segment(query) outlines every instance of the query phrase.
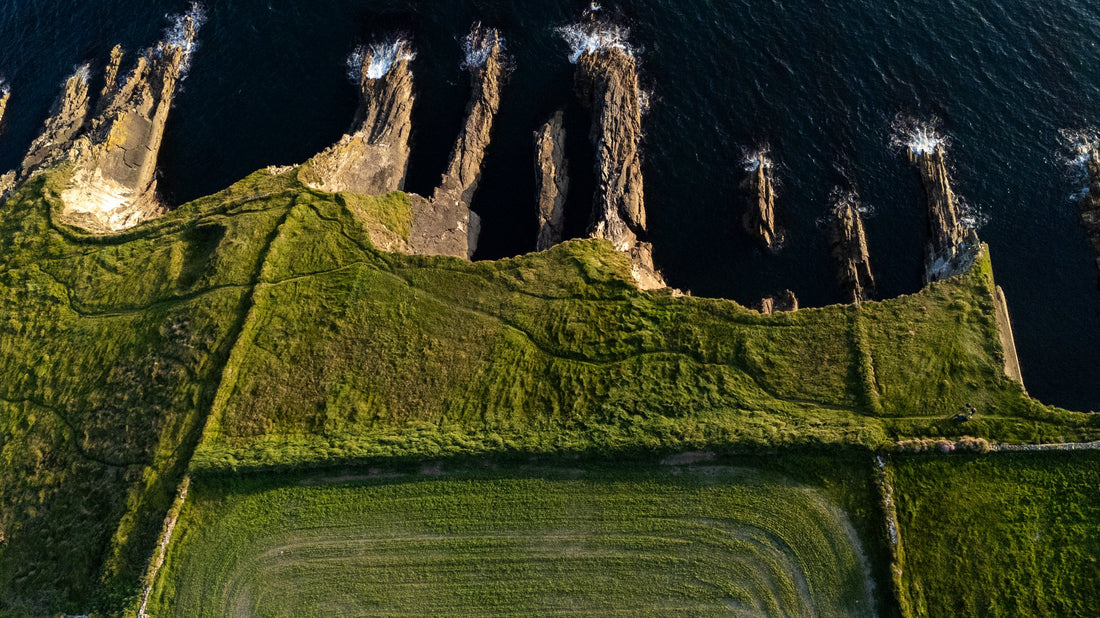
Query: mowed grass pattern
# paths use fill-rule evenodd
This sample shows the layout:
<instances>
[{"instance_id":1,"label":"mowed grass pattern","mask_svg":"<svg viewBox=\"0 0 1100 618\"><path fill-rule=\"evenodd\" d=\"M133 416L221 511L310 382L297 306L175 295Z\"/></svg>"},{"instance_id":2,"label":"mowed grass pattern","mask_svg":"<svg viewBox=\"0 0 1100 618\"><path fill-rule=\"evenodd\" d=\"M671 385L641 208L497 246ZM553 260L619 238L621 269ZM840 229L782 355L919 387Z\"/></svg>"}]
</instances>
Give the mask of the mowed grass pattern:
<instances>
[{"instance_id":1,"label":"mowed grass pattern","mask_svg":"<svg viewBox=\"0 0 1100 618\"><path fill-rule=\"evenodd\" d=\"M874 614L871 586L859 542L845 515L818 490L792 483L780 475L743 469L717 467L687 472L592 472L543 470L536 476L412 476L396 479L277 487L261 481L208 481L196 487L179 523L169 560L161 574L149 613L158 616L484 615L491 614L686 615L857 616Z\"/></svg>"}]
</instances>

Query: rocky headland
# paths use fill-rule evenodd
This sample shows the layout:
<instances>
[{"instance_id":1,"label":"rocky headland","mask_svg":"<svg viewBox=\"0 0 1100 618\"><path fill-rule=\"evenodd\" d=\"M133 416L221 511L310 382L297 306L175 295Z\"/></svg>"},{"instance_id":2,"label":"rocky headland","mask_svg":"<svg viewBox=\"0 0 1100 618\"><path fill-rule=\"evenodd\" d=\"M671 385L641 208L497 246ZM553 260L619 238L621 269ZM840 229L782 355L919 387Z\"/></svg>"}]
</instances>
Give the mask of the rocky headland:
<instances>
[{"instance_id":1,"label":"rocky headland","mask_svg":"<svg viewBox=\"0 0 1100 618\"><path fill-rule=\"evenodd\" d=\"M838 280L850 302L859 303L867 300L876 283L870 266L869 253L861 209L857 196L850 193L841 196L834 205L831 216L830 237L833 254L839 264Z\"/></svg>"},{"instance_id":2,"label":"rocky headland","mask_svg":"<svg viewBox=\"0 0 1100 618\"><path fill-rule=\"evenodd\" d=\"M66 151L73 139L84 126L88 115L91 102L89 89L90 73L90 65L83 65L70 77L66 81L62 93L51 109L42 131L29 148L20 166L26 175L47 163L54 160Z\"/></svg>"},{"instance_id":3,"label":"rocky headland","mask_svg":"<svg viewBox=\"0 0 1100 618\"><path fill-rule=\"evenodd\" d=\"M925 265L925 283L942 280L966 271L972 264L978 248L977 234L961 221L959 203L951 187L942 140L933 136L922 136L908 147L909 159L917 168L921 176L927 199L930 240L926 250Z\"/></svg>"},{"instance_id":4,"label":"rocky headland","mask_svg":"<svg viewBox=\"0 0 1100 618\"><path fill-rule=\"evenodd\" d=\"M602 45L585 50L578 56L576 81L579 97L592 114L591 136L596 152L597 188L589 233L592 238L609 240L617 250L630 254L633 263L632 274L640 289L659 289L667 286L654 264L651 244L640 240L647 230L640 148L642 133L641 93L636 60L624 45Z\"/></svg>"},{"instance_id":5,"label":"rocky headland","mask_svg":"<svg viewBox=\"0 0 1100 618\"><path fill-rule=\"evenodd\" d=\"M565 131L563 125L563 112L559 111L535 134L536 149L537 199L538 204L539 228L537 243L537 251L545 251L563 240L565 205L569 184L569 180L565 150Z\"/></svg>"},{"instance_id":6,"label":"rocky headland","mask_svg":"<svg viewBox=\"0 0 1100 618\"><path fill-rule=\"evenodd\" d=\"M1082 222L1092 244L1098 255L1097 265L1100 269L1100 151L1094 148L1089 151L1086 165L1089 181L1088 192L1080 202Z\"/></svg>"},{"instance_id":7,"label":"rocky headland","mask_svg":"<svg viewBox=\"0 0 1100 618\"><path fill-rule=\"evenodd\" d=\"M302 166L298 176L307 186L333 193L344 191L371 195L403 190L410 152L410 138L412 131L411 113L415 99L412 76L409 63L414 57L406 41L397 41L359 47L349 58L349 74L360 91L360 103L351 130L336 143Z\"/></svg>"},{"instance_id":8,"label":"rocky headland","mask_svg":"<svg viewBox=\"0 0 1100 618\"><path fill-rule=\"evenodd\" d=\"M745 161L745 168L750 174L741 185L748 198L748 209L742 219L743 227L748 234L759 241L770 251L777 251L783 243L783 231L777 227L775 217L775 188L774 167L766 151L752 153Z\"/></svg>"}]
</instances>

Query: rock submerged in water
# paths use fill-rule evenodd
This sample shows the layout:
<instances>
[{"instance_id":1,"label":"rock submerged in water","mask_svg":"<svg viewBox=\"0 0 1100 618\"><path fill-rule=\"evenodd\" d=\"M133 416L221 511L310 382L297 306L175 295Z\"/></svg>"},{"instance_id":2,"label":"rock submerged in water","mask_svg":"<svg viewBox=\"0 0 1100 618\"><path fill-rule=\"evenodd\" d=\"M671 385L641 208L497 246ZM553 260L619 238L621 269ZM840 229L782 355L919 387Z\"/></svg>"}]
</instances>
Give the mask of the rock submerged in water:
<instances>
[{"instance_id":1,"label":"rock submerged in water","mask_svg":"<svg viewBox=\"0 0 1100 618\"><path fill-rule=\"evenodd\" d=\"M962 273L969 269L975 258L979 245L976 233L961 223L958 202L950 184L942 141L936 140L933 145L919 148L910 147L908 151L910 160L919 170L927 197L930 240L926 253L925 266L925 282L928 283L948 278Z\"/></svg>"},{"instance_id":2,"label":"rock submerged in water","mask_svg":"<svg viewBox=\"0 0 1100 618\"><path fill-rule=\"evenodd\" d=\"M568 193L569 181L567 162L565 158L565 131L563 125L563 112L559 111L535 134L536 152L537 195L539 218L539 230L537 242L537 251L544 251L561 242L563 238L565 201Z\"/></svg>"},{"instance_id":3,"label":"rock submerged in water","mask_svg":"<svg viewBox=\"0 0 1100 618\"><path fill-rule=\"evenodd\" d=\"M1100 268L1100 151L1092 148L1086 163L1089 179L1089 190L1080 203L1082 223L1097 254L1097 267ZM1100 278L1097 283L1100 285Z\"/></svg>"},{"instance_id":4,"label":"rock submerged in water","mask_svg":"<svg viewBox=\"0 0 1100 618\"><path fill-rule=\"evenodd\" d=\"M751 173L741 185L748 196L748 209L742 219L743 227L748 234L759 241L770 251L777 251L781 246L785 237L782 230L777 227L775 219L775 182L773 165L764 150L750 156L746 162L746 169Z\"/></svg>"},{"instance_id":5,"label":"rock submerged in water","mask_svg":"<svg viewBox=\"0 0 1100 618\"><path fill-rule=\"evenodd\" d=\"M596 150L596 169L598 182L589 234L593 238L609 240L617 250L630 254L632 261L632 275L639 288L645 290L661 289L668 287L654 265L651 245L638 239L646 233L646 216L640 151L642 114L641 97L636 60L624 45L608 45L581 53L577 61L577 91L582 101L593 115L591 138Z\"/></svg>"},{"instance_id":6,"label":"rock submerged in water","mask_svg":"<svg viewBox=\"0 0 1100 618\"><path fill-rule=\"evenodd\" d=\"M839 264L838 280L850 302L859 303L867 300L875 283L869 260L869 253L862 215L857 197L853 194L845 194L836 201L832 213L830 236L833 254Z\"/></svg>"}]
</instances>

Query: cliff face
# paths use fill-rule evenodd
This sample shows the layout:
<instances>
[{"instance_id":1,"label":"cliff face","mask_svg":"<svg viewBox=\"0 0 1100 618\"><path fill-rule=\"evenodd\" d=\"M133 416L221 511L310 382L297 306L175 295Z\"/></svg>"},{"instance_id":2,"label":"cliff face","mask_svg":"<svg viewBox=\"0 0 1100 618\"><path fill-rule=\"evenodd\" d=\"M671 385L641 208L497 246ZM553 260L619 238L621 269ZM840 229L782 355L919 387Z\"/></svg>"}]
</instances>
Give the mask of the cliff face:
<instances>
[{"instance_id":1,"label":"cliff face","mask_svg":"<svg viewBox=\"0 0 1100 618\"><path fill-rule=\"evenodd\" d=\"M71 141L83 127L89 111L90 104L89 89L90 67L84 64L66 82L62 94L53 106L42 132L32 143L22 162L23 174L28 174L44 164L48 164L64 153L69 146Z\"/></svg>"},{"instance_id":2,"label":"cliff face","mask_svg":"<svg viewBox=\"0 0 1100 618\"><path fill-rule=\"evenodd\" d=\"M581 55L577 63L577 90L583 102L593 113L591 137L596 149L596 168L598 185L589 233L592 238L609 240L617 250L630 254L633 263L632 274L640 289L658 289L667 287L653 261L651 244L638 240L646 231L646 218L640 150L642 113L640 102L641 95L636 62L627 50L619 46L607 46Z\"/></svg>"},{"instance_id":3,"label":"cliff face","mask_svg":"<svg viewBox=\"0 0 1100 618\"><path fill-rule=\"evenodd\" d=\"M771 315L777 312L794 312L799 310L799 302L794 292L790 290L785 290L777 296L763 298L758 306L758 310L765 315Z\"/></svg>"},{"instance_id":4,"label":"cliff face","mask_svg":"<svg viewBox=\"0 0 1100 618\"><path fill-rule=\"evenodd\" d=\"M117 76L122 57L121 50L115 48L107 72L107 83L98 116L91 122L87 131L73 143L67 154L74 167L68 186L61 196L64 206L61 217L67 222L95 232L114 232L126 229L165 212L156 195L156 165L165 127L177 86L187 67L199 24L196 16L189 14L179 18L164 40L138 58L136 66L126 79L119 83Z\"/></svg>"},{"instance_id":5,"label":"cliff face","mask_svg":"<svg viewBox=\"0 0 1100 618\"><path fill-rule=\"evenodd\" d=\"M496 113L499 109L506 62L502 40L497 30L475 27L466 42L468 60L466 66L471 75L472 95L467 107L465 124L453 147L447 169L430 200L414 199L412 229L409 241L415 254L446 255L471 259L476 250L480 229L480 217L469 208L481 178L483 160L490 142Z\"/></svg>"},{"instance_id":6,"label":"cliff face","mask_svg":"<svg viewBox=\"0 0 1100 618\"><path fill-rule=\"evenodd\" d=\"M839 264L838 279L851 302L857 303L867 300L869 294L875 284L869 261L869 254L864 226L856 197L848 195L841 198L834 207L832 215L831 238L833 253Z\"/></svg>"},{"instance_id":7,"label":"cliff face","mask_svg":"<svg viewBox=\"0 0 1100 618\"><path fill-rule=\"evenodd\" d=\"M637 235L646 232L646 217L640 153L641 125L640 91L636 61L626 50L616 47L607 47L580 56L577 65L577 88L582 100L593 112L591 138L596 146L596 166L598 186L590 232L591 237L610 240L621 251L628 251L637 239Z\"/></svg>"},{"instance_id":8,"label":"cliff face","mask_svg":"<svg viewBox=\"0 0 1100 618\"><path fill-rule=\"evenodd\" d=\"M560 110L535 134L537 154L536 156L537 194L539 217L539 232L536 250L543 251L561 242L563 238L565 200L568 192L569 180L564 150L565 142L565 131L563 125L563 114Z\"/></svg>"},{"instance_id":9,"label":"cliff face","mask_svg":"<svg viewBox=\"0 0 1100 618\"><path fill-rule=\"evenodd\" d=\"M763 153L757 153L751 160L750 174L741 186L748 196L748 209L741 221L746 232L764 244L766 248L773 251L778 249L783 239L782 231L777 228L775 218L775 210L774 171L771 163Z\"/></svg>"},{"instance_id":10,"label":"cliff face","mask_svg":"<svg viewBox=\"0 0 1100 618\"><path fill-rule=\"evenodd\" d=\"M317 189L330 192L347 191L370 195L380 194L403 189L410 154L411 114L415 98L409 61L413 56L403 41L391 45L360 48L349 62L352 75L356 77L362 99L351 132L343 136L339 142L310 160L302 169L300 177L305 184Z\"/></svg>"},{"instance_id":11,"label":"cliff face","mask_svg":"<svg viewBox=\"0 0 1100 618\"><path fill-rule=\"evenodd\" d=\"M1100 151L1093 149L1090 153L1087 165L1090 183L1088 194L1081 202L1083 224L1098 255L1097 265L1100 269Z\"/></svg>"},{"instance_id":12,"label":"cliff face","mask_svg":"<svg viewBox=\"0 0 1100 618\"><path fill-rule=\"evenodd\" d=\"M973 261L978 245L976 234L960 223L957 200L951 188L942 144L937 144L932 148L909 152L910 159L920 172L928 201L929 231L931 236L926 255L925 282L931 282L957 275L967 270Z\"/></svg>"}]
</instances>

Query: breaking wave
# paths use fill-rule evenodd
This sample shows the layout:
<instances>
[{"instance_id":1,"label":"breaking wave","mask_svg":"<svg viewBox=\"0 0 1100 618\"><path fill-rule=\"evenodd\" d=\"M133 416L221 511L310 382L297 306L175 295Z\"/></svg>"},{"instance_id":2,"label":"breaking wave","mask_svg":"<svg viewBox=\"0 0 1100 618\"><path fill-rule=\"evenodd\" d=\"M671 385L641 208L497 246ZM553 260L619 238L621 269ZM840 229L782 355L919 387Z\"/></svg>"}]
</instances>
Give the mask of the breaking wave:
<instances>
[{"instance_id":1,"label":"breaking wave","mask_svg":"<svg viewBox=\"0 0 1100 618\"><path fill-rule=\"evenodd\" d=\"M91 78L91 69L90 64L86 64L80 65L74 68L74 72L69 79L80 79L83 83L88 84Z\"/></svg>"},{"instance_id":2,"label":"breaking wave","mask_svg":"<svg viewBox=\"0 0 1100 618\"><path fill-rule=\"evenodd\" d=\"M1093 152L1100 148L1100 132L1093 128L1059 131L1060 152L1058 157L1061 161L1071 184L1079 188L1069 196L1071 201L1079 201L1089 195L1090 178L1087 165Z\"/></svg>"},{"instance_id":3,"label":"breaking wave","mask_svg":"<svg viewBox=\"0 0 1100 618\"><path fill-rule=\"evenodd\" d=\"M577 24L561 27L557 31L569 46L571 51L570 62L575 64L585 55L608 49L617 49L623 51L629 55L633 55L634 51L627 41L629 37L629 28L596 23Z\"/></svg>"},{"instance_id":4,"label":"breaking wave","mask_svg":"<svg viewBox=\"0 0 1100 618\"><path fill-rule=\"evenodd\" d=\"M755 150L747 151L743 157L741 163L743 170L750 173L755 172L761 168L768 169L774 168L774 163L770 157L770 151L766 146Z\"/></svg>"},{"instance_id":5,"label":"breaking wave","mask_svg":"<svg viewBox=\"0 0 1100 618\"><path fill-rule=\"evenodd\" d=\"M949 145L947 140L939 129L939 120L921 120L905 117L899 117L893 124L891 146L897 149L904 150L914 155L931 154L939 147L945 148Z\"/></svg>"},{"instance_id":6,"label":"breaking wave","mask_svg":"<svg viewBox=\"0 0 1100 618\"><path fill-rule=\"evenodd\" d=\"M463 42L464 59L462 67L467 69L477 68L485 65L495 46L504 47L504 40L496 28L486 28L480 23L475 23L470 32L465 38Z\"/></svg>"},{"instance_id":7,"label":"breaking wave","mask_svg":"<svg viewBox=\"0 0 1100 618\"><path fill-rule=\"evenodd\" d=\"M168 16L169 24L165 30L163 39L156 49L155 53L161 53L168 48L176 48L182 50L183 56L180 72L181 78L186 76L194 52L197 47L195 39L198 32L208 19L204 5L193 1L188 10L182 14Z\"/></svg>"},{"instance_id":8,"label":"breaking wave","mask_svg":"<svg viewBox=\"0 0 1100 618\"><path fill-rule=\"evenodd\" d=\"M358 46L347 58L348 77L352 82L357 84L361 82L364 76L368 79L379 79L387 75L395 63L402 61L410 61L416 57L407 41L401 38L394 38L389 40Z\"/></svg>"}]
</instances>

